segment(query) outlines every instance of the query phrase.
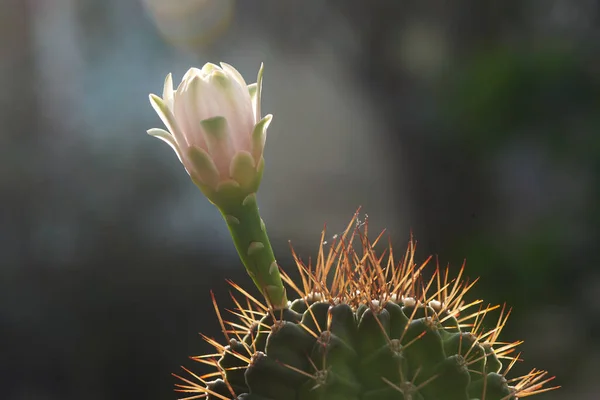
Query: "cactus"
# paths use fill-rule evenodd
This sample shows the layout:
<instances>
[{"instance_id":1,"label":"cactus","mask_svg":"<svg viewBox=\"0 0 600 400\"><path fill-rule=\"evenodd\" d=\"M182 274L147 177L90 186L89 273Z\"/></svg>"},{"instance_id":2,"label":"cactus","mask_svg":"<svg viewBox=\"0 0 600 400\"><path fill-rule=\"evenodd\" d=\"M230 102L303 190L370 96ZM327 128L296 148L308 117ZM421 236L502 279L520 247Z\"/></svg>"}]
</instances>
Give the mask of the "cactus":
<instances>
[{"instance_id":1,"label":"cactus","mask_svg":"<svg viewBox=\"0 0 600 400\"><path fill-rule=\"evenodd\" d=\"M515 351L520 342L508 343L498 341L510 313L505 307L483 305L482 300L468 301L465 297L475 283L462 280L464 265L453 279L448 269L442 270L438 267L426 274L429 259L419 265L414 262L415 244L411 239L405 256L397 262L389 245L386 256L377 254L375 248L382 235L372 242L368 238L366 228L356 227L356 214L345 232L331 245L326 255L322 239L316 266L306 265L294 254L300 277L297 281L281 270L282 279L299 296L286 308L277 310L262 303L240 287L231 283L243 298L232 297L236 307L231 313L237 320L230 322L223 319L213 298L227 344L204 337L216 349L217 353L191 358L215 368L214 373L201 377L186 369L190 377L177 376L181 381L176 390L189 394L188 399L205 397L210 400L409 400L511 400L556 389L543 387L551 380L545 371L533 370L525 376L510 378L506 376L519 358ZM500 312L496 320L485 330L491 314L495 310Z\"/></svg>"},{"instance_id":2,"label":"cactus","mask_svg":"<svg viewBox=\"0 0 600 400\"><path fill-rule=\"evenodd\" d=\"M333 242L326 256L322 237L316 266L306 265L294 254L300 277L297 281L281 270L275 259L264 223L260 216L256 196L263 174L266 131L272 116L262 117L260 104L263 68L259 69L256 83L248 85L236 69L222 62L221 67L208 63L201 69L190 68L175 92L170 74L164 81L163 98L150 94L150 102L169 130L152 129L147 132L170 145L196 185L219 210L228 226L241 261L265 300L264 304L233 283L243 300L232 296L237 308L231 312L237 321L225 321L212 297L227 344L204 337L218 352L193 359L216 368L214 372L201 377L186 369L190 377L179 377L178 390L187 394L186 399L237 400L511 400L549 391L547 372L535 370L521 377L506 378L520 355L514 355L518 343L499 342L499 337L510 313L505 307L484 306L481 300L469 302L464 298L474 283L462 280L464 265L455 278L437 268L425 276L427 261L419 265L414 262L415 246L412 240L404 257L396 263L391 246L381 255L374 250L382 235L370 242L366 223L357 224L357 213L337 242ZM499 308L499 318L487 329L487 316ZM299 296L289 302L284 282Z\"/></svg>"}]
</instances>

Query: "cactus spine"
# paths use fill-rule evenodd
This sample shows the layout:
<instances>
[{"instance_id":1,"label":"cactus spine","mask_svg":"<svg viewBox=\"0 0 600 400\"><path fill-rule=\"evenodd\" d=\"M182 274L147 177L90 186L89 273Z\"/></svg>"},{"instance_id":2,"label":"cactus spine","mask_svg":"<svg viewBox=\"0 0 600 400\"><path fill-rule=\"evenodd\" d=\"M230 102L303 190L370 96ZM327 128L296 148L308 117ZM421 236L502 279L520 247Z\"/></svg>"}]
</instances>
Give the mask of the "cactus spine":
<instances>
[{"instance_id":1,"label":"cactus spine","mask_svg":"<svg viewBox=\"0 0 600 400\"><path fill-rule=\"evenodd\" d=\"M510 313L504 307L484 306L481 300L469 301L464 298L474 283L462 280L463 268L455 278L437 268L426 279L425 274L429 259L418 266L414 261L415 244L410 242L405 256L396 262L390 245L385 259L374 250L382 235L371 243L364 232L353 226L357 215L326 255L322 243L315 267L306 265L294 254L300 275L299 284L283 271L282 280L299 295L287 308L275 309L264 304L234 284L244 298L240 300L234 296L236 321L225 321L216 307L226 340L226 345L205 337L218 353L192 358L214 367L215 373L200 377L188 370L190 377L179 377L178 391L187 393L187 399L204 398L211 400L471 400L511 400L553 390L544 386L551 380L545 371L533 370L525 376L506 378L519 356L515 351L520 342L505 343L498 340ZM501 311L495 322L489 324L490 316L495 309Z\"/></svg>"}]
</instances>

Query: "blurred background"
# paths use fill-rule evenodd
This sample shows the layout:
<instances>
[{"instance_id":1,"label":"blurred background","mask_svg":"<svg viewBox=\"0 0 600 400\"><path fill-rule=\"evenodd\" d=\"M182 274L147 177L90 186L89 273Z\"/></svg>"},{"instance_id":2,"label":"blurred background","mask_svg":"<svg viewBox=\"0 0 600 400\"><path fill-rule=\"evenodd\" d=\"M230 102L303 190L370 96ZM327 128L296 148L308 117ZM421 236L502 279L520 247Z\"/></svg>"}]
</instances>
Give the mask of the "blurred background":
<instances>
[{"instance_id":1,"label":"blurred background","mask_svg":"<svg viewBox=\"0 0 600 400\"><path fill-rule=\"evenodd\" d=\"M227 277L251 288L218 211L196 190L170 148L145 134L146 129L163 126L148 103L148 92L161 94L164 77L172 71L177 82L189 67L222 60L236 66L248 81L253 83L261 61L265 63L263 111L274 114L265 154L267 168L258 198L280 264L290 269L289 239L305 261L316 253L325 222L330 237L342 230L360 204L373 232L385 227L401 254L413 230L421 260L431 253L457 269L466 257L468 277L482 277L471 297L515 307L503 339L525 340L522 373L534 367L550 370L564 388L539 399L598 399L600 391L600 279L598 246L600 219L600 1L590 0L413 1L375 0L234 1L225 0L1 0L0 5L0 191L0 378L3 400L175 399L172 374L182 365L202 373L204 369L186 358L208 350L197 332L221 338L208 293L211 288L227 307Z\"/></svg>"}]
</instances>

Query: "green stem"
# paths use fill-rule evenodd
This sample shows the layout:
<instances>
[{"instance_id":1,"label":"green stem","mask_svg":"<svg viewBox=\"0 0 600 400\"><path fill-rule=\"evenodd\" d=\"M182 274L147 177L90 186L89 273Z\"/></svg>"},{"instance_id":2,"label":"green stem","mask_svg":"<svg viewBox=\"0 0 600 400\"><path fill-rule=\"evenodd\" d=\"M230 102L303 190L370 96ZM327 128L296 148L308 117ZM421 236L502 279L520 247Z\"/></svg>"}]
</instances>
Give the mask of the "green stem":
<instances>
[{"instance_id":1,"label":"green stem","mask_svg":"<svg viewBox=\"0 0 600 400\"><path fill-rule=\"evenodd\" d=\"M276 309L287 308L287 298L286 293L266 230L264 223L260 216L255 194L251 194L241 202L230 202L218 206L225 219L241 260L245 266L248 273L271 307Z\"/></svg>"}]
</instances>

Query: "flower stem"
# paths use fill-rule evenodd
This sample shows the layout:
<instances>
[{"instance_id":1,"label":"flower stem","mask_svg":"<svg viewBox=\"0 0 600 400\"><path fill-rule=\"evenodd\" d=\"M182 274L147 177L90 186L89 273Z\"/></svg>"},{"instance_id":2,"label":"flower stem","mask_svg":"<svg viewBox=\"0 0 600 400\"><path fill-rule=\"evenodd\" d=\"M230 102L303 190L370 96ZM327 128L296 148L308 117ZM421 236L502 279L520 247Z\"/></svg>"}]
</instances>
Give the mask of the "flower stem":
<instances>
[{"instance_id":1,"label":"flower stem","mask_svg":"<svg viewBox=\"0 0 600 400\"><path fill-rule=\"evenodd\" d=\"M230 202L218 205L219 209L224 217L241 260L245 266L248 273L271 307L275 309L287 308L288 301L286 293L266 230L264 223L260 216L255 194L251 194L241 202Z\"/></svg>"}]
</instances>

